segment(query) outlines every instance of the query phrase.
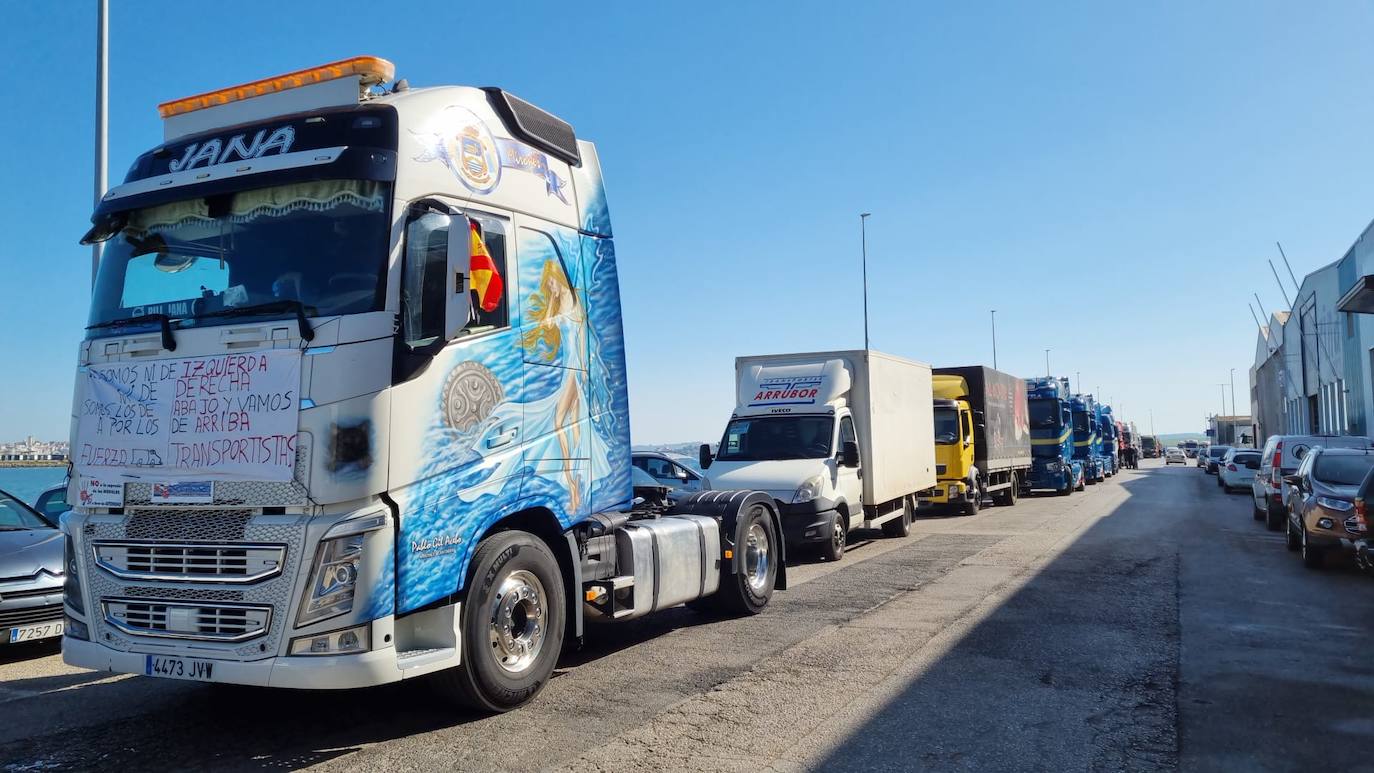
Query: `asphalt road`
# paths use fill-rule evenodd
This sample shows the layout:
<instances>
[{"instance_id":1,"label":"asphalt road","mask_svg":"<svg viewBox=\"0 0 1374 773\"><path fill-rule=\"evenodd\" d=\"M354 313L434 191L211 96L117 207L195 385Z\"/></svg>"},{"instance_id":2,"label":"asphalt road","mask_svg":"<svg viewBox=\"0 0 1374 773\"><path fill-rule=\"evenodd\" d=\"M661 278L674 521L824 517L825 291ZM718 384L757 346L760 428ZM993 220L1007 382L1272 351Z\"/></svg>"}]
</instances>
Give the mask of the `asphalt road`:
<instances>
[{"instance_id":1,"label":"asphalt road","mask_svg":"<svg viewBox=\"0 0 1374 773\"><path fill-rule=\"evenodd\" d=\"M1374 582L1344 565L1309 571L1251 516L1245 496L1223 494L1200 469L1151 463L1070 497L1028 497L1012 508L989 507L977 516L922 519L905 540L858 534L843 562L801 562L791 569L792 585L759 617L741 620L703 618L682 608L624 625L593 629L583 650L565 653L557 676L534 704L505 716L477 717L448 708L417 683L341 693L285 693L83 672L65 667L52 646L21 646L0 655L0 770L311 768L384 770L865 770L1374 770Z\"/></svg>"}]
</instances>

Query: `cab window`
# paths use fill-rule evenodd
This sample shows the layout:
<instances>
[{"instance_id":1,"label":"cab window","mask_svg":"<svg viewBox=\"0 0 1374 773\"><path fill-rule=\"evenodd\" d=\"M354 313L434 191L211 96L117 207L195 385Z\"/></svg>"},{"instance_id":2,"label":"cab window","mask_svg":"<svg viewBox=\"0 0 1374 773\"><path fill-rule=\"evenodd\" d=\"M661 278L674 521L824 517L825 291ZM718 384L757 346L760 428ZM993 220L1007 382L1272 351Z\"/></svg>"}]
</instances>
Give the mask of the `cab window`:
<instances>
[{"instance_id":1,"label":"cab window","mask_svg":"<svg viewBox=\"0 0 1374 773\"><path fill-rule=\"evenodd\" d=\"M842 450L845 442L853 442L857 444L857 438L851 417L845 416L841 421L839 431L839 439L840 441L838 450Z\"/></svg>"}]
</instances>

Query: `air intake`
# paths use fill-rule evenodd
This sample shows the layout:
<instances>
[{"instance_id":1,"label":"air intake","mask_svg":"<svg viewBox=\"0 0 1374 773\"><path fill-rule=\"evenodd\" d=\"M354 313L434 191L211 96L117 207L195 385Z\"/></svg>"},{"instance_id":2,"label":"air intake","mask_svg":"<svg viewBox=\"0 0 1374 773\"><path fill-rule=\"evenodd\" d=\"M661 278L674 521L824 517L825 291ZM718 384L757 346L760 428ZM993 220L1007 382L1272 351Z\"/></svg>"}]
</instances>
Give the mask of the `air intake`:
<instances>
[{"instance_id":1,"label":"air intake","mask_svg":"<svg viewBox=\"0 0 1374 773\"><path fill-rule=\"evenodd\" d=\"M496 87L484 87L494 109L516 138L526 142L572 165L580 165L580 156L574 131L570 124L523 100Z\"/></svg>"}]
</instances>

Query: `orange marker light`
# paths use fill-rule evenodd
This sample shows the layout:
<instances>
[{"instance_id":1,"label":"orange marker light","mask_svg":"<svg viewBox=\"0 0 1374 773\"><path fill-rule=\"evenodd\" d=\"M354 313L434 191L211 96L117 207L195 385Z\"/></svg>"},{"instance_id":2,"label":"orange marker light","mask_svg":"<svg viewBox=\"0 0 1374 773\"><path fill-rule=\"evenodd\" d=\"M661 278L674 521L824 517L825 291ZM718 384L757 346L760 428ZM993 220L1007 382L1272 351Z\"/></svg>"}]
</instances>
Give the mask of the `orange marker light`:
<instances>
[{"instance_id":1,"label":"orange marker light","mask_svg":"<svg viewBox=\"0 0 1374 773\"><path fill-rule=\"evenodd\" d=\"M724 552L724 558L728 560L733 558L733 551L730 549L726 549Z\"/></svg>"},{"instance_id":2,"label":"orange marker light","mask_svg":"<svg viewBox=\"0 0 1374 773\"><path fill-rule=\"evenodd\" d=\"M162 103L157 107L162 118L166 118L212 107L354 75L361 76L362 85L369 86L391 80L394 76L395 66L389 61L378 57L360 56L201 94Z\"/></svg>"}]
</instances>

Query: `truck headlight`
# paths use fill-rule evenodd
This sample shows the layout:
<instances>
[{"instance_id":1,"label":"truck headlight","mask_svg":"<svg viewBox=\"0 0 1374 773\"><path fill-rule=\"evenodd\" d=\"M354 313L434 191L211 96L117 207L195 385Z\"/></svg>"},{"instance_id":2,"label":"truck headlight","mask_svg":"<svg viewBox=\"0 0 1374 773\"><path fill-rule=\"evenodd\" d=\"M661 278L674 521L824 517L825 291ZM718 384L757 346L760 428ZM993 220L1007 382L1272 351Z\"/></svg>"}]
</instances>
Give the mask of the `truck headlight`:
<instances>
[{"instance_id":1,"label":"truck headlight","mask_svg":"<svg viewBox=\"0 0 1374 773\"><path fill-rule=\"evenodd\" d=\"M1045 468L1048 472L1057 472L1061 471L1062 465L1061 461L1056 459L1057 460L1052 460L1046 463Z\"/></svg>"},{"instance_id":2,"label":"truck headlight","mask_svg":"<svg viewBox=\"0 0 1374 773\"><path fill-rule=\"evenodd\" d=\"M68 607L80 614L84 614L84 605L78 569L78 565L73 540L70 534L65 534L64 539L64 579L63 588L64 600Z\"/></svg>"},{"instance_id":3,"label":"truck headlight","mask_svg":"<svg viewBox=\"0 0 1374 773\"><path fill-rule=\"evenodd\" d=\"M370 633L371 623L317 635L292 639L289 652L290 655L330 655L353 654L369 651L370 647Z\"/></svg>"},{"instance_id":4,"label":"truck headlight","mask_svg":"<svg viewBox=\"0 0 1374 773\"><path fill-rule=\"evenodd\" d=\"M365 534L358 533L321 541L315 560L311 582L308 588L296 623L298 627L344 614L352 611Z\"/></svg>"},{"instance_id":5,"label":"truck headlight","mask_svg":"<svg viewBox=\"0 0 1374 773\"><path fill-rule=\"evenodd\" d=\"M823 474L818 474L805 480L796 490L792 499L792 504L804 504L815 500L820 496L824 485L824 478Z\"/></svg>"}]
</instances>

